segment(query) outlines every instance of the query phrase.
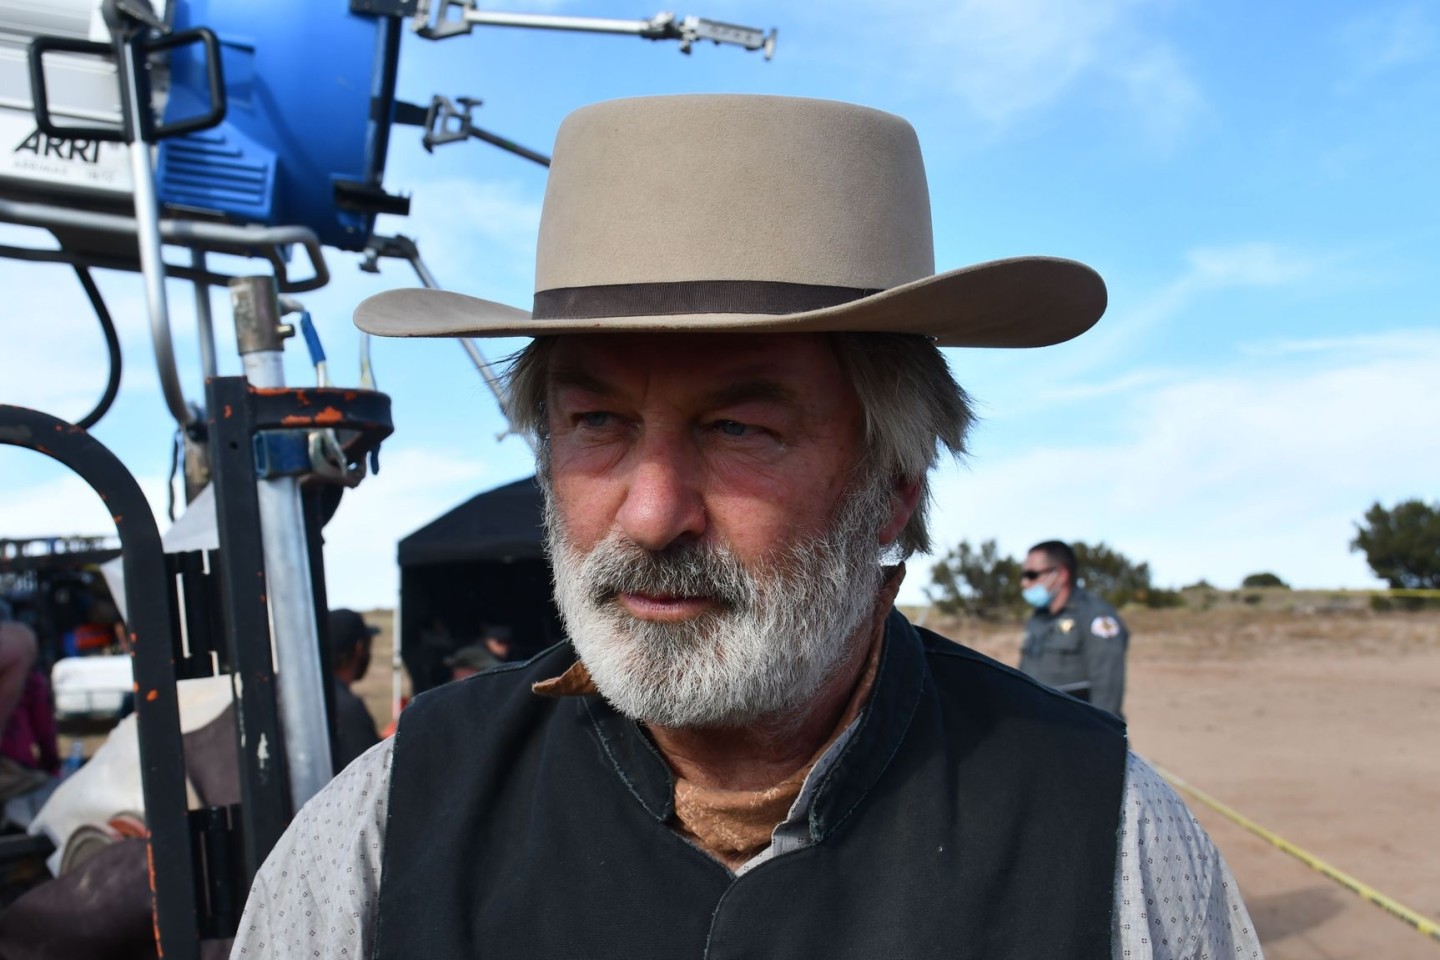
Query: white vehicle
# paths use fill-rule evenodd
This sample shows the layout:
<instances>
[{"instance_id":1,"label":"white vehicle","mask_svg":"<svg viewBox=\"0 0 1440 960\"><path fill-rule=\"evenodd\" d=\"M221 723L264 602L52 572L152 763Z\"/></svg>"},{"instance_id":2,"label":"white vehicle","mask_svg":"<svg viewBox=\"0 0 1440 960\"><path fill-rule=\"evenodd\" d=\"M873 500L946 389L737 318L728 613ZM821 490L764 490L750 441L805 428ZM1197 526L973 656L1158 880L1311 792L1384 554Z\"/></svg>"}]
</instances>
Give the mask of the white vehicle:
<instances>
[{"instance_id":1,"label":"white vehicle","mask_svg":"<svg viewBox=\"0 0 1440 960\"><path fill-rule=\"evenodd\" d=\"M88 719L115 719L120 716L134 687L131 659L127 654L63 658L56 662L50 673L57 720Z\"/></svg>"}]
</instances>

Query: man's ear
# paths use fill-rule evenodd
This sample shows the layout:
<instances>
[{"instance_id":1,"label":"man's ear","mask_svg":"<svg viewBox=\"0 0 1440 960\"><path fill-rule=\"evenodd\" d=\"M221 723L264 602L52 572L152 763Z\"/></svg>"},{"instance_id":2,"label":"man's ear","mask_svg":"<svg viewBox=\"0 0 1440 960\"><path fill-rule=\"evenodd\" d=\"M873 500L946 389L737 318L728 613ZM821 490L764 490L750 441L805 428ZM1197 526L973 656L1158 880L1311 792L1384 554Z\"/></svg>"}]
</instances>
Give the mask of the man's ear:
<instances>
[{"instance_id":1,"label":"man's ear","mask_svg":"<svg viewBox=\"0 0 1440 960\"><path fill-rule=\"evenodd\" d=\"M891 510L887 520L878 533L878 543L883 546L891 545L899 536L918 507L922 485L920 480L905 480L897 478L892 485Z\"/></svg>"}]
</instances>

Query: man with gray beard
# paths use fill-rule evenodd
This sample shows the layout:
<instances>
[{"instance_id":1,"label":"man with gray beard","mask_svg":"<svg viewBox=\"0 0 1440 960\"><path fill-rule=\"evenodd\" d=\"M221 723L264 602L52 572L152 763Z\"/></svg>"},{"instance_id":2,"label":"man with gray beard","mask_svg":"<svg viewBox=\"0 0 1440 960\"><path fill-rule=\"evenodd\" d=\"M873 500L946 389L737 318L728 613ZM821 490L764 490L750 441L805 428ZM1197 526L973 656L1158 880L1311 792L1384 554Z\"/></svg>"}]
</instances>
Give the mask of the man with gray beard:
<instances>
[{"instance_id":1,"label":"man with gray beard","mask_svg":"<svg viewBox=\"0 0 1440 960\"><path fill-rule=\"evenodd\" d=\"M1037 347L1078 336L1104 312L1104 284L1074 261L1030 257L935 273L924 174L913 130L899 118L847 104L768 97L651 97L597 105L568 117L557 138L539 237L533 310L437 291L389 291L361 304L355 321L368 332L399 336L533 336L509 369L510 419L536 438L555 593L569 640L543 653L419 696L402 716L396 737L362 756L305 807L255 879L233 956L575 958L905 957L1092 958L1259 957L1259 946L1229 870L1179 799L1126 745L1123 722L906 621L893 607L908 556L928 551L928 474L943 452L961 454L972 413L938 346Z\"/></svg>"},{"instance_id":2,"label":"man with gray beard","mask_svg":"<svg viewBox=\"0 0 1440 960\"><path fill-rule=\"evenodd\" d=\"M794 545L779 545L765 556L763 566L752 574L724 543L682 539L659 551L647 551L616 530L587 554L567 539L554 507L546 511L546 542L555 573L556 597L573 644L597 687L621 713L661 727L682 729L744 724L760 717L784 717L793 704L809 702L840 667L856 629L872 611L882 578L873 534L888 506L883 484L871 476L846 495L827 532ZM671 621L634 618L618 601L623 594L710 597L715 607L693 618Z\"/></svg>"}]
</instances>

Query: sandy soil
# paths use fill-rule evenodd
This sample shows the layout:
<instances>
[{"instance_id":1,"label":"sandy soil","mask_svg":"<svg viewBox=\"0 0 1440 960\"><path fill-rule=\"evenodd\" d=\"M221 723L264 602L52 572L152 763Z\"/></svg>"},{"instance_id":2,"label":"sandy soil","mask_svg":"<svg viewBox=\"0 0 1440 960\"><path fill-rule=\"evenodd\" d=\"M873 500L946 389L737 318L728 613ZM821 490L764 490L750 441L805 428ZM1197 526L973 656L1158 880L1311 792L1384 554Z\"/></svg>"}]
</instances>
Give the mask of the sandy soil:
<instances>
[{"instance_id":1,"label":"sandy soil","mask_svg":"<svg viewBox=\"0 0 1440 960\"><path fill-rule=\"evenodd\" d=\"M1440 919L1440 642L1440 612L1379 614L1322 599L1312 602L1219 605L1209 610L1138 611L1128 616L1133 636L1126 707L1134 746L1146 759L1184 779L1280 836L1431 919ZM1189 804L1227 858L1241 886L1270 960L1440 960L1440 945L1193 799ZM1019 626L931 621L930 626L1007 663L1018 662ZM390 718L389 612L365 614L384 631L377 641L374 669L358 688L382 729Z\"/></svg>"},{"instance_id":2,"label":"sandy soil","mask_svg":"<svg viewBox=\"0 0 1440 960\"><path fill-rule=\"evenodd\" d=\"M1434 921L1440 915L1440 689L1440 614L1317 613L1235 610L1143 612L1131 616L1133 638L1126 708L1136 751L1285 839ZM1440 945L1200 803L1186 799L1225 855L1245 895L1270 960L1438 960ZM943 625L951 635L1011 664L1019 658L1017 630Z\"/></svg>"}]
</instances>

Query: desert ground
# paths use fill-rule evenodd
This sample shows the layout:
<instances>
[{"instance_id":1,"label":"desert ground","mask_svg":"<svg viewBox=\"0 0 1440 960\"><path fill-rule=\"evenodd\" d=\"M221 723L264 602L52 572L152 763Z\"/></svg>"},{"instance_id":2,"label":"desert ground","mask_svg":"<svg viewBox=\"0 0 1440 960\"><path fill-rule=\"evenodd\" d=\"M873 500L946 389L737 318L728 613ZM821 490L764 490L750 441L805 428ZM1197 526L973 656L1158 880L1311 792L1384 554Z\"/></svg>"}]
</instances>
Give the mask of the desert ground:
<instances>
[{"instance_id":1,"label":"desert ground","mask_svg":"<svg viewBox=\"0 0 1440 960\"><path fill-rule=\"evenodd\" d=\"M1126 611L1132 635L1126 708L1133 748L1154 764L1184 779L1274 833L1432 920L1440 918L1440 636L1440 611L1373 613L1362 596L1277 591L1218 594L1183 609ZM1187 797L1193 811L1223 852L1239 882L1270 960L1440 960L1440 945L1199 802ZM1020 626L940 618L932 611L907 610L937 631L1009 664L1017 662ZM359 688L382 728L390 716L390 613L376 610L366 616L382 628L371 673Z\"/></svg>"},{"instance_id":2,"label":"desert ground","mask_svg":"<svg viewBox=\"0 0 1440 960\"><path fill-rule=\"evenodd\" d=\"M1182 778L1277 835L1429 918L1440 918L1440 628L1440 612L1373 613L1358 603L1297 595L1292 598L1265 596L1265 604L1126 613L1132 634L1126 704L1132 747L1152 763ZM1269 960L1437 960L1440 945L1192 798L1185 798L1226 858L1243 891ZM1018 661L1019 629L949 621L930 624L948 636L1010 664Z\"/></svg>"}]
</instances>

